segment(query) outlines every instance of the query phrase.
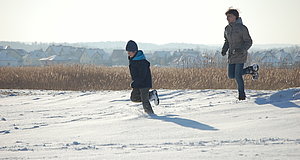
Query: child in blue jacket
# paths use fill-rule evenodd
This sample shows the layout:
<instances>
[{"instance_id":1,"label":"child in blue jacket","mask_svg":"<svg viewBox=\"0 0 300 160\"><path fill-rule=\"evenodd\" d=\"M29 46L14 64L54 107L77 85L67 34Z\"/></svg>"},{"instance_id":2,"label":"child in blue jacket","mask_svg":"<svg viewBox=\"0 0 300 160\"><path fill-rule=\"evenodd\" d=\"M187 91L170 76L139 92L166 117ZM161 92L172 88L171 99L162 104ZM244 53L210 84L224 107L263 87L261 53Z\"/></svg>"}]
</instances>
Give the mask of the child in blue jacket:
<instances>
[{"instance_id":1,"label":"child in blue jacket","mask_svg":"<svg viewBox=\"0 0 300 160\"><path fill-rule=\"evenodd\" d=\"M149 91L151 87L152 89L152 80L150 68L150 63L147 61L145 56L142 50L138 50L138 46L137 45L134 41L130 40L127 44L126 46L126 50L128 54L129 64L130 73L132 80L131 87L133 88L130 99L134 102L142 102L143 106L145 112L149 114L154 114L153 110L149 101L150 100L154 100L155 105L159 105L159 100L156 89L150 92Z\"/></svg>"}]
</instances>

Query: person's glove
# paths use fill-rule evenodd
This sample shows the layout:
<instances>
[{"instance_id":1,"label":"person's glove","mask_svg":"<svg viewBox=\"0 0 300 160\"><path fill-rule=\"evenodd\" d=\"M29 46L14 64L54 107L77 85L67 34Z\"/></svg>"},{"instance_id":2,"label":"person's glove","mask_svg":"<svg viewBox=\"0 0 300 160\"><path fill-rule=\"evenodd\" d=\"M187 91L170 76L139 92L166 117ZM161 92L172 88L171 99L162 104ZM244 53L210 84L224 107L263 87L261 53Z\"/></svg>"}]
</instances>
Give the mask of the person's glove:
<instances>
[{"instance_id":1,"label":"person's glove","mask_svg":"<svg viewBox=\"0 0 300 160\"><path fill-rule=\"evenodd\" d=\"M225 53L227 52L223 51L221 52L222 56L225 56L227 54Z\"/></svg>"}]
</instances>

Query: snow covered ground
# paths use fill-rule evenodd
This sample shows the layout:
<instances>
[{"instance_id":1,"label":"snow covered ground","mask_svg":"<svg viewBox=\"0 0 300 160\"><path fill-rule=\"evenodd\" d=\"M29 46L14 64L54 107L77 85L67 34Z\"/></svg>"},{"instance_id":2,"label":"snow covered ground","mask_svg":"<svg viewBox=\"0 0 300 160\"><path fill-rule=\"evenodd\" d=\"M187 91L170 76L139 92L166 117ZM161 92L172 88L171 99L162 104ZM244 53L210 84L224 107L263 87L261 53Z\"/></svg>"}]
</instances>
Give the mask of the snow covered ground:
<instances>
[{"instance_id":1,"label":"snow covered ground","mask_svg":"<svg viewBox=\"0 0 300 160\"><path fill-rule=\"evenodd\" d=\"M223 159L258 159L265 160L300 159L300 87L281 91L263 91L247 90L248 97L246 101L236 101L236 90L157 90L160 96L161 104L154 107L155 116L149 116L143 113L141 104L129 102L130 91L91 91L85 92L71 91L9 90L0 89L0 159L126 159L130 160L135 159Z\"/></svg>"}]
</instances>

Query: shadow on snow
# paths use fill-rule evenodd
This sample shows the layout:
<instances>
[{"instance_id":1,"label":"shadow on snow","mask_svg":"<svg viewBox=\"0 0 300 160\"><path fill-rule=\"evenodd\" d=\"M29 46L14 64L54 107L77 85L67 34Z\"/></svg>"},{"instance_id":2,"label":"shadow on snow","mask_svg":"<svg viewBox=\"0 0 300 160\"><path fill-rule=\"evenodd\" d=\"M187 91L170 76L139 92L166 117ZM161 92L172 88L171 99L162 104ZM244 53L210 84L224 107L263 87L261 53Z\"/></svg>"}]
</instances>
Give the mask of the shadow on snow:
<instances>
[{"instance_id":1,"label":"shadow on snow","mask_svg":"<svg viewBox=\"0 0 300 160\"><path fill-rule=\"evenodd\" d=\"M296 108L300 108L300 106L290 101L300 99L300 88L295 88L293 89L289 89L280 91L273 94L269 97L265 98L256 98L255 103L260 104L258 105L271 104L277 107L282 108L290 108L294 107Z\"/></svg>"},{"instance_id":2,"label":"shadow on snow","mask_svg":"<svg viewBox=\"0 0 300 160\"><path fill-rule=\"evenodd\" d=\"M214 131L219 130L211 126L197 122L197 121L187 119L176 117L174 117L179 115L169 115L161 116L155 115L151 115L151 118L154 119L163 121L167 122L171 122L184 127L196 129L201 130L210 130Z\"/></svg>"}]
</instances>

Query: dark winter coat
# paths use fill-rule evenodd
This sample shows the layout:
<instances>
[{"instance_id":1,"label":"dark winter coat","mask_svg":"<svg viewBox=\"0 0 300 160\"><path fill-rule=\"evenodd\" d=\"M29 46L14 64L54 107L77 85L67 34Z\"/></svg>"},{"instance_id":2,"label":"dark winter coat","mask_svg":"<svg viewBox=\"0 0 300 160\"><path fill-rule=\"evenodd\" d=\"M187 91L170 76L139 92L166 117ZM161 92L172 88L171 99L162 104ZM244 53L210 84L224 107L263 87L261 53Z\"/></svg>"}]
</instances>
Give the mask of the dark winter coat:
<instances>
[{"instance_id":1,"label":"dark winter coat","mask_svg":"<svg viewBox=\"0 0 300 160\"><path fill-rule=\"evenodd\" d=\"M229 64L246 63L247 59L247 54L248 54L247 50L252 46L252 40L249 34L249 32L247 28L242 22L241 18L240 17L237 21L226 26L224 36L225 38L225 42L222 49L222 56L226 55L227 50L228 52L228 62Z\"/></svg>"},{"instance_id":2,"label":"dark winter coat","mask_svg":"<svg viewBox=\"0 0 300 160\"><path fill-rule=\"evenodd\" d=\"M129 56L129 67L132 80L131 87L134 88L152 88L152 80L150 68L150 64L146 59L144 55L143 51L139 50L135 55L135 56L131 58Z\"/></svg>"}]
</instances>

